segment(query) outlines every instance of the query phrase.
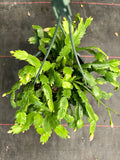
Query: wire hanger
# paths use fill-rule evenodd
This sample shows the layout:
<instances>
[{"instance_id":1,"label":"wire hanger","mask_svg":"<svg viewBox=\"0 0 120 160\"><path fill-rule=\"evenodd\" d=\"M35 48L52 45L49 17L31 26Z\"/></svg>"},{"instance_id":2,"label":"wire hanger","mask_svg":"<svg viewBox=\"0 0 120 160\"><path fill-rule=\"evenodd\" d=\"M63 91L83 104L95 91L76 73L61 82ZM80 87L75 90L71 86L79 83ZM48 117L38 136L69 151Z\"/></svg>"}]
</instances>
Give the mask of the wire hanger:
<instances>
[{"instance_id":1,"label":"wire hanger","mask_svg":"<svg viewBox=\"0 0 120 160\"><path fill-rule=\"evenodd\" d=\"M71 43L72 48L77 62L81 73L83 77L85 83L86 85L86 81L83 70L81 66L80 62L78 58L78 53L76 51L73 39L72 32L72 22L71 17L72 15L71 10L69 5L70 1L71 0L51 0L52 4L52 6L55 16L57 20L57 24L52 40L50 45L45 56L41 66L36 76L34 83L34 85L39 75L46 60L50 52L56 37L59 27L60 27L62 31L64 34L65 36L65 32L61 24L61 18L64 17L67 19L69 26L69 32ZM80 53L79 56L80 58ZM81 60L82 62L82 59Z\"/></svg>"}]
</instances>

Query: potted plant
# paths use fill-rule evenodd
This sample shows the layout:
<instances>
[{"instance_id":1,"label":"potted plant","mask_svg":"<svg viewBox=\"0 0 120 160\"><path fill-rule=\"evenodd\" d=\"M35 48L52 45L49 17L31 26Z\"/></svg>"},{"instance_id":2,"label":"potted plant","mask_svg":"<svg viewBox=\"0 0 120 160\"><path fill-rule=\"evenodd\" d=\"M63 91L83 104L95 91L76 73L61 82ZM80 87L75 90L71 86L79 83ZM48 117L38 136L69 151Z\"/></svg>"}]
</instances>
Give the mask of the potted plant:
<instances>
[{"instance_id":1,"label":"potted plant","mask_svg":"<svg viewBox=\"0 0 120 160\"><path fill-rule=\"evenodd\" d=\"M90 17L84 22L82 18L77 14L74 21L72 23L72 32L75 48L78 53L77 54L80 63L84 74L84 78L79 68L72 50L68 28L68 22L64 17L62 22L62 26L65 32L65 36L60 27L59 29L54 43L52 47L49 55L43 66L41 71L36 80L35 79L40 67L47 52L48 47L53 37L56 27L47 28L43 29L43 28L37 25L33 25L34 32L34 36L29 38L29 44L38 44L38 52L35 56L27 53L26 51L21 50L11 51L12 56L19 60L28 62L29 63L22 68L18 71L19 81L15 83L11 90L3 95L3 97L10 94L10 101L13 108L16 108L15 120L15 124L11 128L9 133L18 134L28 130L32 124L39 135L40 133L40 140L43 144L47 142L53 131L58 135L63 138L70 138L69 133L66 128L62 124L63 120L67 122L68 127L78 130L84 126L83 117L85 116L90 124L90 140L93 139L96 123L99 119L97 114L94 111L87 97L89 92L94 98L94 99L98 104L102 104L107 110L110 118L110 123L113 128L113 125L110 112L117 113L111 109L102 102L102 99L108 100L112 95L112 93L107 93L100 88L101 85L109 83L115 87L115 91L119 88L119 84L117 78L120 74L120 68L119 70L120 61L115 59L109 60L108 57L100 48L92 46L82 48L80 45L81 40L85 34L87 27L91 24L92 18ZM95 59L92 63L85 63L81 58L79 53L84 50L94 55Z\"/></svg>"}]
</instances>

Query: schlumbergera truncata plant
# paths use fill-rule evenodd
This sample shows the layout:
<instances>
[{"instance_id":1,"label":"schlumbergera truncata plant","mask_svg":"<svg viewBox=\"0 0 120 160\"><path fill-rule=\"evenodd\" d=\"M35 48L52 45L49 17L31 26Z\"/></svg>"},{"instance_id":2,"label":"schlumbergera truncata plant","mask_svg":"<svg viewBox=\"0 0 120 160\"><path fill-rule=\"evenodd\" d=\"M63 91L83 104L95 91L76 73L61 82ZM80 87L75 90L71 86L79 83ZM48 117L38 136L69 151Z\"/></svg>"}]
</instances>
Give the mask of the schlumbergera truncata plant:
<instances>
[{"instance_id":1,"label":"schlumbergera truncata plant","mask_svg":"<svg viewBox=\"0 0 120 160\"><path fill-rule=\"evenodd\" d=\"M62 29L64 29L64 33L59 27L56 38L52 47L49 55L43 66L43 67L35 82L36 76L46 54L49 46L53 37L56 27L47 28L43 29L43 28L37 25L33 25L34 32L34 36L29 38L29 44L38 44L38 52L35 56L30 54L25 51L21 50L11 51L12 56L19 60L28 62L28 64L18 71L19 81L15 83L11 90L2 96L11 95L10 99L11 105L17 110L15 116L15 124L11 128L10 133L17 134L28 130L32 124L39 135L40 133L40 140L43 144L47 142L53 131L58 135L63 138L70 138L69 133L67 129L62 125L64 119L69 127L77 130L84 126L83 117L85 116L90 124L90 128L89 132L90 136L90 140L93 138L96 125L96 123L99 119L97 114L94 111L87 97L89 92L94 98L94 100L101 104L107 109L110 120L111 126L113 126L110 111L117 113L102 102L102 99L108 100L112 95L112 93L107 93L101 90L100 85L109 83L115 87L115 91L119 88L119 84L116 78L120 75L120 71L119 67L120 63L117 59L108 60L108 57L100 48L91 46L82 48L80 45L81 40L85 34L87 27L91 24L92 18L90 17L84 22L82 18L77 14L74 21L72 23L72 32L75 48L78 53L77 54L80 63L83 71L84 78L79 68L73 52L70 40L68 25L68 22L64 17L62 23ZM79 53L84 50L94 55L95 59L92 63L85 63L81 58ZM94 78L94 73L96 73Z\"/></svg>"}]
</instances>

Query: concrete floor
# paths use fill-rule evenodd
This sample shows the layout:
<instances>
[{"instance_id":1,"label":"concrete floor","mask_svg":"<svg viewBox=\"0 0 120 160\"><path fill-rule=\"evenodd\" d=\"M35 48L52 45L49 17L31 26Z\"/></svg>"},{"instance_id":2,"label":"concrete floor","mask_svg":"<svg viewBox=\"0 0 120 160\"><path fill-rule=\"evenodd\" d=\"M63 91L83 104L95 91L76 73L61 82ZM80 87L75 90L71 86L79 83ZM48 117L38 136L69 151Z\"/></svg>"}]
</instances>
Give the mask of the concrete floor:
<instances>
[{"instance_id":1,"label":"concrete floor","mask_svg":"<svg viewBox=\"0 0 120 160\"><path fill-rule=\"evenodd\" d=\"M93 141L89 143L89 127L84 127L80 130L74 133L71 129L70 131L71 139L64 140L53 134L47 144L41 145L39 141L39 135L36 134L33 127L27 132L23 134L17 135L12 136L7 134L10 126L4 126L0 125L0 160L68 160L119 160L120 154L120 128L116 127L112 129L108 127L96 127L95 137ZM29 46L27 40L32 34L32 24L39 25L43 27L52 26L56 23L54 15L51 8L51 4L19 4L15 3L5 4L4 0L0 0L0 124L12 124L14 121L14 111L11 106L9 102L9 97L5 98L1 97L2 94L10 89L12 85L18 80L17 73L20 67L24 65L24 63L22 63L9 56L9 51L17 49L22 49L27 50L30 54L35 54L36 48ZM86 0L90 4L83 4L82 8L80 3L72 3L71 6L73 16L79 12L82 17L86 18L92 16L94 20L88 30L86 35L82 41L80 46L88 46L92 45L99 47L106 52L109 56L120 57L120 2L117 0L97 0ZM98 122L99 125L109 125L109 118L107 113L102 106L98 108L95 102L91 99L91 103L94 107L95 112L99 115L100 119ZM120 113L120 109L119 105L120 99L120 90L115 93L115 94L110 100L105 103L109 106ZM116 115L112 114L114 125L120 125L120 114ZM113 88L109 86L105 90L112 90ZM15 0L7 0L7 2L15 2ZM92 60L92 58L86 58L86 61ZM19 0L16 2L24 2L24 0ZM26 0L26 2L32 2L32 0ZM83 1L77 0L75 2L81 2ZM118 36L114 35L117 31ZM28 17L28 11L31 14ZM42 0L38 1L42 3ZM90 2L95 2L94 4Z\"/></svg>"}]
</instances>

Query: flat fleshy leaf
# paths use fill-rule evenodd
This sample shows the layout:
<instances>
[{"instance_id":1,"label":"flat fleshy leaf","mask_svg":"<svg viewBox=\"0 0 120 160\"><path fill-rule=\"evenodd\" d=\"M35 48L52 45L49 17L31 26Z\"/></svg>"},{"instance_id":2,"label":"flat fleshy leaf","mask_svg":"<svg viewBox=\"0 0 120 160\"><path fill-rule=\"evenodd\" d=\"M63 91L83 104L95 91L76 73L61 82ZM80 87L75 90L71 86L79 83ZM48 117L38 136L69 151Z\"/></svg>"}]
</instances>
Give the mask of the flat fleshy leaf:
<instances>
[{"instance_id":1,"label":"flat fleshy leaf","mask_svg":"<svg viewBox=\"0 0 120 160\"><path fill-rule=\"evenodd\" d=\"M42 106L42 104L37 96L33 94L28 94L27 97L29 101L30 104L34 104L35 106L40 107Z\"/></svg>"},{"instance_id":2,"label":"flat fleshy leaf","mask_svg":"<svg viewBox=\"0 0 120 160\"><path fill-rule=\"evenodd\" d=\"M38 25L32 25L32 28L35 30L42 28Z\"/></svg>"},{"instance_id":3,"label":"flat fleshy leaf","mask_svg":"<svg viewBox=\"0 0 120 160\"><path fill-rule=\"evenodd\" d=\"M61 138L65 138L65 140L68 136L68 134L69 132L65 129L66 128L60 125L58 125L54 130L56 134L60 136Z\"/></svg>"},{"instance_id":4,"label":"flat fleshy leaf","mask_svg":"<svg viewBox=\"0 0 120 160\"><path fill-rule=\"evenodd\" d=\"M83 127L84 125L84 123L82 119L78 119L80 120L77 120L77 129L79 129Z\"/></svg>"},{"instance_id":5,"label":"flat fleshy leaf","mask_svg":"<svg viewBox=\"0 0 120 160\"><path fill-rule=\"evenodd\" d=\"M119 73L108 71L107 71L105 75L105 77L106 81L110 82L114 87L115 85L115 91L118 90L119 86L119 82L117 80L118 75L119 77Z\"/></svg>"},{"instance_id":6,"label":"flat fleshy leaf","mask_svg":"<svg viewBox=\"0 0 120 160\"><path fill-rule=\"evenodd\" d=\"M54 72L54 78L55 86L58 87L62 87L62 81L61 76L58 72Z\"/></svg>"},{"instance_id":7,"label":"flat fleshy leaf","mask_svg":"<svg viewBox=\"0 0 120 160\"><path fill-rule=\"evenodd\" d=\"M105 98L103 99L107 100L114 94L110 93L107 93L103 91L102 92L102 98Z\"/></svg>"},{"instance_id":8,"label":"flat fleshy leaf","mask_svg":"<svg viewBox=\"0 0 120 160\"><path fill-rule=\"evenodd\" d=\"M105 79L110 82L116 81L117 78L119 74L109 71L105 74Z\"/></svg>"},{"instance_id":9,"label":"flat fleshy leaf","mask_svg":"<svg viewBox=\"0 0 120 160\"><path fill-rule=\"evenodd\" d=\"M66 97L62 97L60 100L59 105L59 110L57 116L58 120L59 119L65 118L64 117L66 114L68 106L68 101Z\"/></svg>"},{"instance_id":10,"label":"flat fleshy leaf","mask_svg":"<svg viewBox=\"0 0 120 160\"><path fill-rule=\"evenodd\" d=\"M33 124L34 120L35 112L32 112L26 115L26 121L25 125L29 127Z\"/></svg>"},{"instance_id":11,"label":"flat fleshy leaf","mask_svg":"<svg viewBox=\"0 0 120 160\"><path fill-rule=\"evenodd\" d=\"M44 72L48 71L51 67L51 63L49 61L45 61L45 62L43 66L43 70Z\"/></svg>"},{"instance_id":12,"label":"flat fleshy leaf","mask_svg":"<svg viewBox=\"0 0 120 160\"><path fill-rule=\"evenodd\" d=\"M45 47L45 44L40 44L39 47L38 47L41 52L44 53L45 56L47 52L47 50Z\"/></svg>"},{"instance_id":13,"label":"flat fleshy leaf","mask_svg":"<svg viewBox=\"0 0 120 160\"><path fill-rule=\"evenodd\" d=\"M32 25L32 28L37 31L37 35L39 38L43 38L44 36L43 28L38 25Z\"/></svg>"},{"instance_id":14,"label":"flat fleshy leaf","mask_svg":"<svg viewBox=\"0 0 120 160\"><path fill-rule=\"evenodd\" d=\"M38 42L38 41L37 37L30 37L28 40L30 44L37 44Z\"/></svg>"},{"instance_id":15,"label":"flat fleshy leaf","mask_svg":"<svg viewBox=\"0 0 120 160\"><path fill-rule=\"evenodd\" d=\"M84 69L88 68L86 69L90 69L92 65L91 63L84 63L86 64L82 64L82 68Z\"/></svg>"},{"instance_id":16,"label":"flat fleshy leaf","mask_svg":"<svg viewBox=\"0 0 120 160\"><path fill-rule=\"evenodd\" d=\"M43 38L40 40L44 43L49 44L51 41L51 39L49 38Z\"/></svg>"},{"instance_id":17,"label":"flat fleshy leaf","mask_svg":"<svg viewBox=\"0 0 120 160\"><path fill-rule=\"evenodd\" d=\"M87 102L86 104L85 102L85 106L89 116L91 120L96 121L95 115L93 114L95 114L93 110L91 105Z\"/></svg>"},{"instance_id":18,"label":"flat fleshy leaf","mask_svg":"<svg viewBox=\"0 0 120 160\"><path fill-rule=\"evenodd\" d=\"M43 128L37 128L36 130L38 134L39 134L43 135L45 132Z\"/></svg>"},{"instance_id":19,"label":"flat fleshy leaf","mask_svg":"<svg viewBox=\"0 0 120 160\"><path fill-rule=\"evenodd\" d=\"M97 53L93 50L97 50L101 53L106 57L107 60L108 58L107 54L98 47L94 46L88 46L90 47L81 48L83 47L77 48L77 51L81 51L85 50L95 55Z\"/></svg>"},{"instance_id":20,"label":"flat fleshy leaf","mask_svg":"<svg viewBox=\"0 0 120 160\"><path fill-rule=\"evenodd\" d=\"M78 27L75 31L73 37L75 46L78 46L80 43L80 41L83 37L86 31L86 29L85 25L83 21L83 18L80 18L80 24L79 22Z\"/></svg>"},{"instance_id":21,"label":"flat fleshy leaf","mask_svg":"<svg viewBox=\"0 0 120 160\"><path fill-rule=\"evenodd\" d=\"M64 67L63 72L65 74L64 78L65 80L69 80L71 77L73 70L71 67Z\"/></svg>"},{"instance_id":22,"label":"flat fleshy leaf","mask_svg":"<svg viewBox=\"0 0 120 160\"><path fill-rule=\"evenodd\" d=\"M88 20L85 21L85 28L87 28L91 23L93 19L94 18L90 17L86 19Z\"/></svg>"},{"instance_id":23,"label":"flat fleshy leaf","mask_svg":"<svg viewBox=\"0 0 120 160\"><path fill-rule=\"evenodd\" d=\"M83 117L83 109L80 103L77 101L75 107L75 116L76 120L82 119Z\"/></svg>"},{"instance_id":24,"label":"flat fleshy leaf","mask_svg":"<svg viewBox=\"0 0 120 160\"><path fill-rule=\"evenodd\" d=\"M98 77L96 80L97 83L101 85L108 83L107 82L104 77Z\"/></svg>"},{"instance_id":25,"label":"flat fleshy leaf","mask_svg":"<svg viewBox=\"0 0 120 160\"><path fill-rule=\"evenodd\" d=\"M46 116L44 119L43 124L43 128L45 132L50 132L52 128L51 127L49 120L49 116Z\"/></svg>"},{"instance_id":26,"label":"flat fleshy leaf","mask_svg":"<svg viewBox=\"0 0 120 160\"><path fill-rule=\"evenodd\" d=\"M90 124L90 132L89 130L90 134L90 135L94 133L95 131L96 125L96 121L91 121Z\"/></svg>"},{"instance_id":27,"label":"flat fleshy leaf","mask_svg":"<svg viewBox=\"0 0 120 160\"><path fill-rule=\"evenodd\" d=\"M40 78L40 82L43 84L49 84L49 79L47 78L48 77L43 74L42 74L38 77Z\"/></svg>"},{"instance_id":28,"label":"flat fleshy leaf","mask_svg":"<svg viewBox=\"0 0 120 160\"><path fill-rule=\"evenodd\" d=\"M86 49L93 49L97 50L103 54L104 56L105 54L105 56L108 60L108 57L105 52L100 49L99 47L93 46L88 46L90 47L86 47Z\"/></svg>"},{"instance_id":29,"label":"flat fleshy leaf","mask_svg":"<svg viewBox=\"0 0 120 160\"><path fill-rule=\"evenodd\" d=\"M55 32L55 29L57 28L53 27L51 28L47 28L48 32L49 30L48 34L50 37L54 37L53 36Z\"/></svg>"},{"instance_id":30,"label":"flat fleshy leaf","mask_svg":"<svg viewBox=\"0 0 120 160\"><path fill-rule=\"evenodd\" d=\"M46 143L51 135L52 131L48 132L45 132L45 133L41 135L40 140L40 141L42 144Z\"/></svg>"},{"instance_id":31,"label":"flat fleshy leaf","mask_svg":"<svg viewBox=\"0 0 120 160\"><path fill-rule=\"evenodd\" d=\"M109 69L111 70L109 71L120 73L120 69L119 69L117 65L117 67L113 65L110 65Z\"/></svg>"},{"instance_id":32,"label":"flat fleshy leaf","mask_svg":"<svg viewBox=\"0 0 120 160\"><path fill-rule=\"evenodd\" d=\"M37 68L41 67L40 66L40 62L39 59L32 55L27 53L26 51L22 50L18 50L14 51L11 51L11 53L16 59L23 60L27 61L27 62Z\"/></svg>"},{"instance_id":33,"label":"flat fleshy leaf","mask_svg":"<svg viewBox=\"0 0 120 160\"><path fill-rule=\"evenodd\" d=\"M55 109L54 108L52 96L52 91L50 86L46 84L43 86L43 88L44 94L48 102L48 105L51 112Z\"/></svg>"},{"instance_id":34,"label":"flat fleshy leaf","mask_svg":"<svg viewBox=\"0 0 120 160\"><path fill-rule=\"evenodd\" d=\"M98 100L100 100L102 97L102 93L101 89L97 86L93 86L92 90L94 97Z\"/></svg>"},{"instance_id":35,"label":"flat fleshy leaf","mask_svg":"<svg viewBox=\"0 0 120 160\"><path fill-rule=\"evenodd\" d=\"M110 64L106 62L99 62L95 61L92 65L93 68L97 70L102 69L108 69L110 66Z\"/></svg>"},{"instance_id":36,"label":"flat fleshy leaf","mask_svg":"<svg viewBox=\"0 0 120 160\"><path fill-rule=\"evenodd\" d=\"M89 102L88 101L88 99L86 95L80 88L81 87L76 84L74 84L74 85L77 90L77 92L83 103Z\"/></svg>"},{"instance_id":37,"label":"flat fleshy leaf","mask_svg":"<svg viewBox=\"0 0 120 160\"><path fill-rule=\"evenodd\" d=\"M44 33L42 28L41 26L38 30L37 28L37 34L39 38L43 38L44 37Z\"/></svg>"},{"instance_id":38,"label":"flat fleshy leaf","mask_svg":"<svg viewBox=\"0 0 120 160\"><path fill-rule=\"evenodd\" d=\"M111 66L118 67L120 65L120 61L117 59L113 59L108 61L109 62Z\"/></svg>"},{"instance_id":39,"label":"flat fleshy leaf","mask_svg":"<svg viewBox=\"0 0 120 160\"><path fill-rule=\"evenodd\" d=\"M39 128L42 124L43 123L43 119L42 114L41 116L38 112L37 114L35 114L34 118L34 122L33 122L35 126L35 128Z\"/></svg>"},{"instance_id":40,"label":"flat fleshy leaf","mask_svg":"<svg viewBox=\"0 0 120 160\"><path fill-rule=\"evenodd\" d=\"M22 84L26 84L31 81L32 78L35 77L36 73L36 68L34 66L30 65L27 65L25 66L21 69L20 69L18 74L20 79L20 82L22 82Z\"/></svg>"},{"instance_id":41,"label":"flat fleshy leaf","mask_svg":"<svg viewBox=\"0 0 120 160\"><path fill-rule=\"evenodd\" d=\"M65 121L69 123L73 122L74 121L74 117L68 114L66 114L64 118Z\"/></svg>"},{"instance_id":42,"label":"flat fleshy leaf","mask_svg":"<svg viewBox=\"0 0 120 160\"><path fill-rule=\"evenodd\" d=\"M67 20L66 19L65 17L63 20L63 25L62 23L63 27L63 28L67 35L68 33L69 35L69 25Z\"/></svg>"},{"instance_id":43,"label":"flat fleshy leaf","mask_svg":"<svg viewBox=\"0 0 120 160\"><path fill-rule=\"evenodd\" d=\"M15 115L16 121L18 124L25 124L26 122L26 113L22 112L19 112Z\"/></svg>"},{"instance_id":44,"label":"flat fleshy leaf","mask_svg":"<svg viewBox=\"0 0 120 160\"><path fill-rule=\"evenodd\" d=\"M64 67L63 72L65 74L70 74L71 75L73 71L74 70L70 67Z\"/></svg>"},{"instance_id":45,"label":"flat fleshy leaf","mask_svg":"<svg viewBox=\"0 0 120 160\"><path fill-rule=\"evenodd\" d=\"M41 64L40 63L39 59L32 55L28 54L28 56L26 60L29 64L33 65L35 68L39 68Z\"/></svg>"},{"instance_id":46,"label":"flat fleshy leaf","mask_svg":"<svg viewBox=\"0 0 120 160\"><path fill-rule=\"evenodd\" d=\"M57 128L56 127L59 123L58 119L57 121L57 116L55 114L51 114L53 115L48 116L48 120L51 128L53 129Z\"/></svg>"},{"instance_id":47,"label":"flat fleshy leaf","mask_svg":"<svg viewBox=\"0 0 120 160\"><path fill-rule=\"evenodd\" d=\"M21 83L19 80L18 82L17 82L13 85L11 90L6 93L5 93L1 96L4 97L12 93L13 91L13 94L11 98L13 98L10 100L14 100L15 98L15 91L19 89L20 89ZM13 103L14 103L14 102L13 101ZM16 108L16 105L15 106Z\"/></svg>"},{"instance_id":48,"label":"flat fleshy leaf","mask_svg":"<svg viewBox=\"0 0 120 160\"><path fill-rule=\"evenodd\" d=\"M18 50L14 51L9 52L17 59L22 60L26 60L28 56L28 53L26 51L22 50Z\"/></svg>"},{"instance_id":49,"label":"flat fleshy leaf","mask_svg":"<svg viewBox=\"0 0 120 160\"><path fill-rule=\"evenodd\" d=\"M85 72L85 78L87 83L91 86L92 86L96 85L96 81L92 74L88 72Z\"/></svg>"},{"instance_id":50,"label":"flat fleshy leaf","mask_svg":"<svg viewBox=\"0 0 120 160\"><path fill-rule=\"evenodd\" d=\"M61 55L59 56L66 56L70 53L71 47L68 47L67 45L65 46L61 49L61 50L59 54Z\"/></svg>"},{"instance_id":51,"label":"flat fleshy leaf","mask_svg":"<svg viewBox=\"0 0 120 160\"><path fill-rule=\"evenodd\" d=\"M54 112L54 104L52 99L49 99L48 101L48 105L50 109L51 112Z\"/></svg>"},{"instance_id":52,"label":"flat fleshy leaf","mask_svg":"<svg viewBox=\"0 0 120 160\"><path fill-rule=\"evenodd\" d=\"M16 124L12 126L10 131L8 131L8 133L19 134L22 130L22 126L21 126L16 123Z\"/></svg>"},{"instance_id":53,"label":"flat fleshy leaf","mask_svg":"<svg viewBox=\"0 0 120 160\"><path fill-rule=\"evenodd\" d=\"M63 92L63 96L67 98L70 98L71 96L71 90L69 89L64 89Z\"/></svg>"},{"instance_id":54,"label":"flat fleshy leaf","mask_svg":"<svg viewBox=\"0 0 120 160\"><path fill-rule=\"evenodd\" d=\"M107 72L107 70L105 69L94 69L92 70L99 74L103 76L105 76L105 75Z\"/></svg>"},{"instance_id":55,"label":"flat fleshy leaf","mask_svg":"<svg viewBox=\"0 0 120 160\"><path fill-rule=\"evenodd\" d=\"M14 108L18 107L16 105L15 98L15 94L14 90L11 94L10 98L10 102L13 108Z\"/></svg>"},{"instance_id":56,"label":"flat fleshy leaf","mask_svg":"<svg viewBox=\"0 0 120 160\"><path fill-rule=\"evenodd\" d=\"M117 81L112 81L114 82L109 82L115 87L114 91L117 91L119 88L119 82Z\"/></svg>"},{"instance_id":57,"label":"flat fleshy leaf","mask_svg":"<svg viewBox=\"0 0 120 160\"><path fill-rule=\"evenodd\" d=\"M54 77L54 70L52 69L50 69L48 75L48 77L50 85L53 85L55 80Z\"/></svg>"},{"instance_id":58,"label":"flat fleshy leaf","mask_svg":"<svg viewBox=\"0 0 120 160\"><path fill-rule=\"evenodd\" d=\"M67 81L63 81L62 86L64 89L73 89L73 85L69 82Z\"/></svg>"},{"instance_id":59,"label":"flat fleshy leaf","mask_svg":"<svg viewBox=\"0 0 120 160\"><path fill-rule=\"evenodd\" d=\"M95 54L95 58L101 62L105 60L106 59L104 55L100 52L96 52Z\"/></svg>"}]
</instances>

